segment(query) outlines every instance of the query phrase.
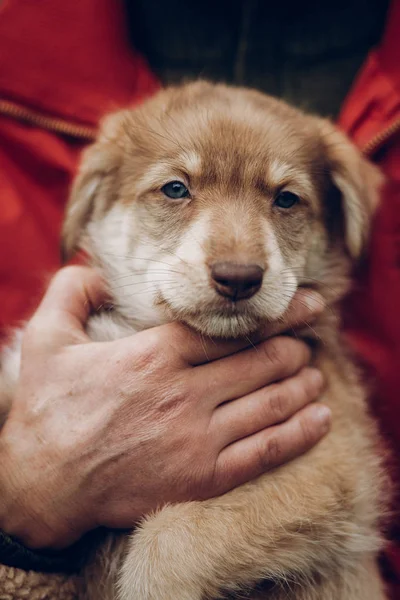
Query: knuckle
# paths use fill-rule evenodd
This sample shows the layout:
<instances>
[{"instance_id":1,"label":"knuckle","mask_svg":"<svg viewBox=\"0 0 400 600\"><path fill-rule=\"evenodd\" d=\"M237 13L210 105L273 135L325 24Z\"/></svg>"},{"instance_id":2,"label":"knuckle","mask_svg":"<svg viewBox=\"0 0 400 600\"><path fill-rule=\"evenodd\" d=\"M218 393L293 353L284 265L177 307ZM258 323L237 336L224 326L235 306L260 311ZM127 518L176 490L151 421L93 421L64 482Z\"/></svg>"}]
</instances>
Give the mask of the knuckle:
<instances>
[{"instance_id":1,"label":"knuckle","mask_svg":"<svg viewBox=\"0 0 400 600\"><path fill-rule=\"evenodd\" d=\"M266 455L268 464L273 465L281 463L282 453L282 446L277 437L274 435L267 441L266 446Z\"/></svg>"},{"instance_id":2,"label":"knuckle","mask_svg":"<svg viewBox=\"0 0 400 600\"><path fill-rule=\"evenodd\" d=\"M69 284L69 282L74 281L84 273L89 271L88 267L84 267L75 265L69 265L61 269L55 274L51 280L50 285L52 287L56 286Z\"/></svg>"},{"instance_id":3,"label":"knuckle","mask_svg":"<svg viewBox=\"0 0 400 600\"><path fill-rule=\"evenodd\" d=\"M157 355L162 348L164 340L163 341L163 336L159 329L151 330L146 331L146 334L144 339L144 343L142 343L142 350L149 354L151 356Z\"/></svg>"},{"instance_id":4,"label":"knuckle","mask_svg":"<svg viewBox=\"0 0 400 600\"><path fill-rule=\"evenodd\" d=\"M257 451L259 467L261 471L266 471L272 468L281 462L282 454L282 447L277 437L275 435L270 437L266 440L259 443L257 447Z\"/></svg>"},{"instance_id":5,"label":"knuckle","mask_svg":"<svg viewBox=\"0 0 400 600\"><path fill-rule=\"evenodd\" d=\"M163 413L173 413L180 412L186 405L190 399L190 393L186 386L182 383L173 382L175 383L166 387L158 404L158 412ZM195 444L192 438L193 448L195 448Z\"/></svg>"},{"instance_id":6,"label":"knuckle","mask_svg":"<svg viewBox=\"0 0 400 600\"><path fill-rule=\"evenodd\" d=\"M290 374L298 370L299 367L306 364L309 360L310 354L309 350L306 344L298 340L294 340L288 336L280 336L270 340L264 345L264 349L267 359L271 366L281 372Z\"/></svg>"},{"instance_id":7,"label":"knuckle","mask_svg":"<svg viewBox=\"0 0 400 600\"><path fill-rule=\"evenodd\" d=\"M271 340L264 344L263 348L267 358L269 362L273 365L281 365L284 358L284 349L286 340L282 338L275 338Z\"/></svg>"},{"instance_id":8,"label":"knuckle","mask_svg":"<svg viewBox=\"0 0 400 600\"><path fill-rule=\"evenodd\" d=\"M270 416L277 422L285 418L290 410L290 404L288 396L284 393L282 389L282 385L278 384L276 388L272 391L271 396L269 400L269 408Z\"/></svg>"},{"instance_id":9,"label":"knuckle","mask_svg":"<svg viewBox=\"0 0 400 600\"><path fill-rule=\"evenodd\" d=\"M136 368L152 369L154 366L164 364L165 352L163 335L157 330L147 330L141 339L139 344L135 345L133 353L134 353L133 359Z\"/></svg>"},{"instance_id":10,"label":"knuckle","mask_svg":"<svg viewBox=\"0 0 400 600\"><path fill-rule=\"evenodd\" d=\"M309 421L306 417L303 416L300 420L300 427L302 442L303 447L308 447L312 445L314 441L315 437L313 430Z\"/></svg>"}]
</instances>

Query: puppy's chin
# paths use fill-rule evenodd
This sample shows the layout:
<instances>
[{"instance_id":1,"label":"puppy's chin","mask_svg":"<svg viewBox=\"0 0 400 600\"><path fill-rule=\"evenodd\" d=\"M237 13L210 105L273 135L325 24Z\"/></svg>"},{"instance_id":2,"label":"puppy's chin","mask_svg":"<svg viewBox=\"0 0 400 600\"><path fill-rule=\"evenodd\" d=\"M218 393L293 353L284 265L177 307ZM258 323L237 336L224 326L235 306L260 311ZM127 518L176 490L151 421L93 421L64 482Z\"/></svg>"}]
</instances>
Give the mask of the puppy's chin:
<instances>
[{"instance_id":1,"label":"puppy's chin","mask_svg":"<svg viewBox=\"0 0 400 600\"><path fill-rule=\"evenodd\" d=\"M269 324L280 318L284 311L268 315L259 316L249 311L242 310L230 311L224 312L220 310L212 310L201 308L194 310L191 308L186 309L174 307L172 303L165 300L161 302L165 311L168 315L168 320L181 322L189 326L199 332L209 337L230 339L237 338L244 338L259 331Z\"/></svg>"},{"instance_id":2,"label":"puppy's chin","mask_svg":"<svg viewBox=\"0 0 400 600\"><path fill-rule=\"evenodd\" d=\"M182 314L179 319L199 332L207 336L215 338L240 338L245 337L261 329L264 322L251 316L242 314L232 315L225 315L217 314L213 315L199 314Z\"/></svg>"}]
</instances>

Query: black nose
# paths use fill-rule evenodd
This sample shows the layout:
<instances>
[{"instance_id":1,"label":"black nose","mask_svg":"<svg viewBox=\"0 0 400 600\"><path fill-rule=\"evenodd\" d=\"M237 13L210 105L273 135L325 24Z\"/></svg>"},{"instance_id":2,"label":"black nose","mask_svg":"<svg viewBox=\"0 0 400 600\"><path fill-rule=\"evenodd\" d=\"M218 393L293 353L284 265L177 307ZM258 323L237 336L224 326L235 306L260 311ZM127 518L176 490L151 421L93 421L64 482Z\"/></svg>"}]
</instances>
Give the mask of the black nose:
<instances>
[{"instance_id":1,"label":"black nose","mask_svg":"<svg viewBox=\"0 0 400 600\"><path fill-rule=\"evenodd\" d=\"M261 286L263 277L264 270L259 265L253 264L241 264L229 262L220 262L211 265L211 275L214 287L219 294L234 301L241 299L249 298L258 292Z\"/></svg>"}]
</instances>

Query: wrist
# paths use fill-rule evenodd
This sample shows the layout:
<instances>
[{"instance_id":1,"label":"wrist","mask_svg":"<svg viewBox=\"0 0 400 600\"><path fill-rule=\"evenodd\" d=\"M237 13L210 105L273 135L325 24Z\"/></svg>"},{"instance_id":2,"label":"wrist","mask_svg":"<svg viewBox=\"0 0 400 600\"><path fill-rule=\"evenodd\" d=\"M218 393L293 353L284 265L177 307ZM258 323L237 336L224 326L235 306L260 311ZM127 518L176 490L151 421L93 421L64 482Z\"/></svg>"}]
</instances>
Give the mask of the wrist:
<instances>
[{"instance_id":1,"label":"wrist","mask_svg":"<svg viewBox=\"0 0 400 600\"><path fill-rule=\"evenodd\" d=\"M76 482L80 481L76 471L71 475L71 468L65 469L61 453L52 447L43 449L36 438L29 438L29 433L17 431L18 427L8 422L0 434L0 530L9 536L19 541L27 547L36 550L62 550L70 546L90 530L95 529L98 525L94 518L94 511L84 510L88 503L84 501L80 487ZM71 477L74 483L71 488Z\"/></svg>"},{"instance_id":2,"label":"wrist","mask_svg":"<svg viewBox=\"0 0 400 600\"><path fill-rule=\"evenodd\" d=\"M49 547L54 543L54 535L42 517L42 512L36 508L44 504L35 489L30 474L29 466L32 462L32 458L24 455L24 443L15 443L14 432L6 424L0 435L0 530L12 538L18 540L27 547L35 549ZM22 439L17 435L18 440Z\"/></svg>"}]
</instances>

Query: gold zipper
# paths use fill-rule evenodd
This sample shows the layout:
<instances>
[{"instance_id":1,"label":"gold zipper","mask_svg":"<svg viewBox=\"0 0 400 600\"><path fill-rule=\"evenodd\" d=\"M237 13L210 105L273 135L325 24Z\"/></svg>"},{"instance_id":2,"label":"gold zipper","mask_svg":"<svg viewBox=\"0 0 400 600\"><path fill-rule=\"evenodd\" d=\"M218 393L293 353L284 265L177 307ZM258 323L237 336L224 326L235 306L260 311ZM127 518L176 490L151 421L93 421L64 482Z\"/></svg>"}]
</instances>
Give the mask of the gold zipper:
<instances>
[{"instance_id":1,"label":"gold zipper","mask_svg":"<svg viewBox=\"0 0 400 600\"><path fill-rule=\"evenodd\" d=\"M28 123L58 133L90 141L94 140L96 136L96 129L89 127L72 123L62 119L45 116L35 111L31 110L9 101L4 100L0 100L0 113Z\"/></svg>"},{"instance_id":2,"label":"gold zipper","mask_svg":"<svg viewBox=\"0 0 400 600\"><path fill-rule=\"evenodd\" d=\"M374 136L371 140L362 147L362 151L365 155L370 156L386 141L395 133L400 129L400 119L396 119L393 123L379 133Z\"/></svg>"},{"instance_id":3,"label":"gold zipper","mask_svg":"<svg viewBox=\"0 0 400 600\"><path fill-rule=\"evenodd\" d=\"M4 100L0 100L0 114L8 115L12 117L54 132L90 141L94 140L97 132L95 128L75 124L65 120L46 116L30 109L28 109L12 102ZM376 135L367 143L362 148L362 152L369 157L375 151L389 138L400 129L400 119L396 119L391 125Z\"/></svg>"}]
</instances>

